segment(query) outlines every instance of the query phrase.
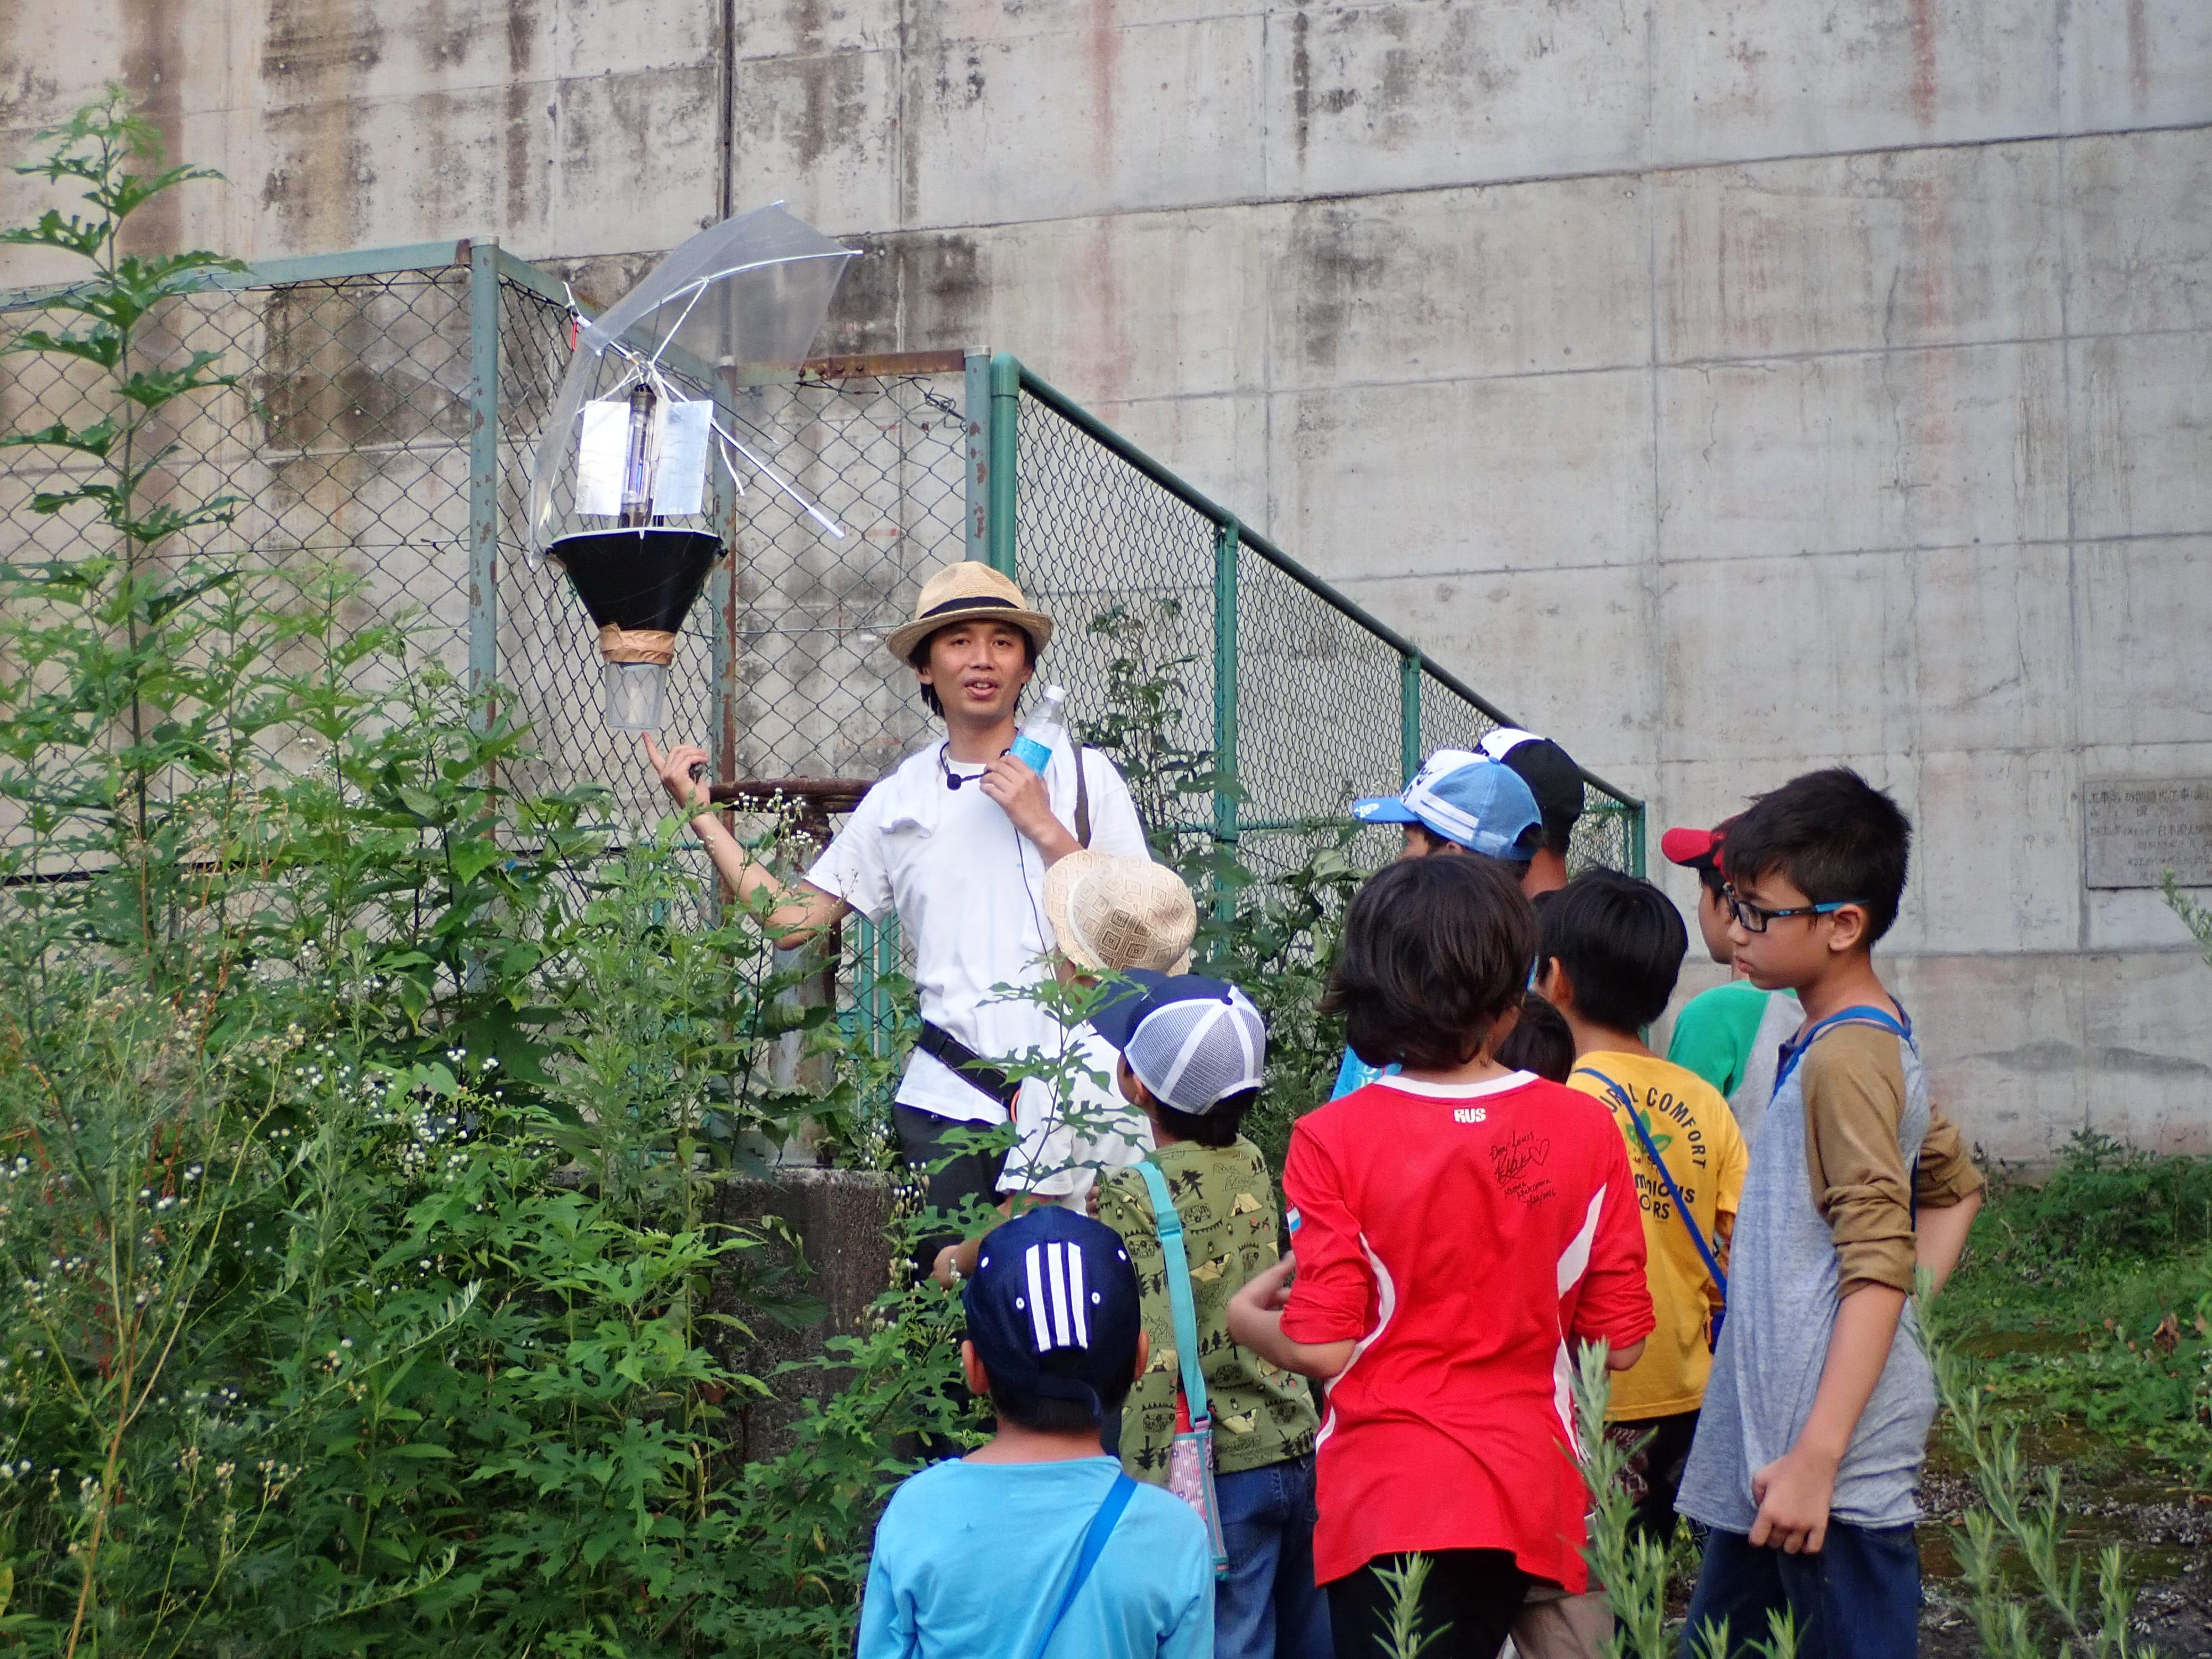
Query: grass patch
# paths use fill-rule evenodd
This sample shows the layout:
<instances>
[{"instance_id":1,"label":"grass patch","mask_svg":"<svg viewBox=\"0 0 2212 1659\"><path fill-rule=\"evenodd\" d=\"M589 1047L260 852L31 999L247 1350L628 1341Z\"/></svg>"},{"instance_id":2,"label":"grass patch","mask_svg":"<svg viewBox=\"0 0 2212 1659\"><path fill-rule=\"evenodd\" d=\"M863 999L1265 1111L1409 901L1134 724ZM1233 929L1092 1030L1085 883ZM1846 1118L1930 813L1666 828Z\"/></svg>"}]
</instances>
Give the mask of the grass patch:
<instances>
[{"instance_id":1,"label":"grass patch","mask_svg":"<svg viewBox=\"0 0 2212 1659\"><path fill-rule=\"evenodd\" d=\"M2158 1157L2127 1149L2103 1136L2077 1135L2059 1170L2038 1185L2001 1173L1960 1269L1941 1300L1944 1325L1957 1351L1978 1361L1979 1376L1996 1401L2023 1421L2036 1462L2062 1465L2070 1480L2212 1490L2212 1159Z\"/></svg>"}]
</instances>

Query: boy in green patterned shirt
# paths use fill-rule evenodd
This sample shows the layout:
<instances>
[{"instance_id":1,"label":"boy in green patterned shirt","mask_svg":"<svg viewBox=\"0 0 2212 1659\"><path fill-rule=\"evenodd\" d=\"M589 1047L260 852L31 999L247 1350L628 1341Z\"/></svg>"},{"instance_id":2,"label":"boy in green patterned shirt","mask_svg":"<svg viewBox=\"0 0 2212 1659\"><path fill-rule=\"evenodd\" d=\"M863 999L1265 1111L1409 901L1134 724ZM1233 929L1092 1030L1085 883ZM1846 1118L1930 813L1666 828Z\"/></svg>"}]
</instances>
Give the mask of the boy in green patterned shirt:
<instances>
[{"instance_id":1,"label":"boy in green patterned shirt","mask_svg":"<svg viewBox=\"0 0 2212 1659\"><path fill-rule=\"evenodd\" d=\"M1313 1565L1315 1406L1304 1378L1277 1369L1230 1340L1225 1316L1230 1297L1280 1258L1274 1182L1258 1149L1237 1131L1264 1076L1265 1022L1243 992L1218 979L1137 972L1127 975L1139 989L1094 1016L1093 1026L1119 1054L1118 1088L1150 1122L1155 1144L1148 1159L1161 1170L1183 1231L1203 1379L1215 1433L1217 1500L1230 1565L1215 1595L1216 1659L1330 1659L1328 1604L1314 1583ZM1137 1274L1152 1357L1124 1404L1120 1452L1133 1477L1164 1486L1177 1426L1187 1426L1164 1253L1147 1184L1135 1168L1108 1174L1096 1187L1098 1218L1121 1235Z\"/></svg>"}]
</instances>

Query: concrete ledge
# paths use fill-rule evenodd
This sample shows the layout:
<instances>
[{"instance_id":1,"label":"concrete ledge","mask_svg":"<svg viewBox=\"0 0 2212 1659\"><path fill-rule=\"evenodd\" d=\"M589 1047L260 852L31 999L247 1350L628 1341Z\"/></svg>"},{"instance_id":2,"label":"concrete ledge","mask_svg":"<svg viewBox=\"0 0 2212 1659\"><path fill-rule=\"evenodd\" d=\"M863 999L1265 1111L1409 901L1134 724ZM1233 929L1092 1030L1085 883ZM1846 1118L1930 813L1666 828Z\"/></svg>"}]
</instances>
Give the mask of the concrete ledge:
<instances>
[{"instance_id":1,"label":"concrete ledge","mask_svg":"<svg viewBox=\"0 0 2212 1659\"><path fill-rule=\"evenodd\" d=\"M730 1449L744 1462L772 1458L788 1449L800 1399L825 1399L843 1380L833 1369L772 1378L778 1364L817 1357L831 1337L856 1332L876 1298L890 1284L894 1264L886 1236L895 1212L891 1179L884 1172L793 1166L778 1170L773 1178L733 1176L721 1186L710 1218L731 1225L757 1227L764 1221L781 1223L797 1246L770 1232L765 1248L744 1254L739 1268L716 1280L714 1310L747 1320L750 1338L724 1327L708 1339L728 1363L769 1382L775 1397L740 1405ZM794 1327L760 1316L757 1296L796 1291L823 1304L821 1317Z\"/></svg>"}]
</instances>

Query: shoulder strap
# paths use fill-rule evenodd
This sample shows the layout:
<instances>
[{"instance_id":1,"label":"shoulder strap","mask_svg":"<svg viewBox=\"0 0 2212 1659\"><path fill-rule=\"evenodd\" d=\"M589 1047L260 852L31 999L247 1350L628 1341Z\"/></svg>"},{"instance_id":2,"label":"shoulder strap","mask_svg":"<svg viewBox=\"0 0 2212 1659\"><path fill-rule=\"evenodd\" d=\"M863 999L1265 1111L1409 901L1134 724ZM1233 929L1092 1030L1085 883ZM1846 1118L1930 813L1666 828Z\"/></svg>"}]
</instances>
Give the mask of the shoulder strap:
<instances>
[{"instance_id":1,"label":"shoulder strap","mask_svg":"<svg viewBox=\"0 0 2212 1659\"><path fill-rule=\"evenodd\" d=\"M1676 1212L1685 1226L1699 1256L1725 1304L1728 1292L1726 1275L1690 1211L1629 1094L1621 1085L1595 1068L1584 1064L1576 1067L1601 1083L1626 1112L1646 1155L1656 1169Z\"/></svg>"},{"instance_id":2,"label":"shoulder strap","mask_svg":"<svg viewBox=\"0 0 2212 1659\"><path fill-rule=\"evenodd\" d=\"M1091 1518L1079 1550L1071 1577L1054 1610L1042 1629L1029 1659L1042 1659L1071 1606L1094 1569L1108 1540L1135 1489L1135 1480L1124 1471L1117 1469L1115 1480Z\"/></svg>"},{"instance_id":3,"label":"shoulder strap","mask_svg":"<svg viewBox=\"0 0 2212 1659\"><path fill-rule=\"evenodd\" d=\"M1209 1415L1198 1349L1198 1337L1188 1258L1180 1221L1161 1170L1147 1158L1135 1165L1148 1188L1163 1249L1164 1273L1184 1393L1194 1428L1203 1424Z\"/></svg>"},{"instance_id":4,"label":"shoulder strap","mask_svg":"<svg viewBox=\"0 0 2212 1659\"><path fill-rule=\"evenodd\" d=\"M1092 834L1087 786L1087 772L1083 741L1070 730L1069 736L1076 776L1075 834L1079 847L1086 849L1091 846Z\"/></svg>"},{"instance_id":5,"label":"shoulder strap","mask_svg":"<svg viewBox=\"0 0 2212 1659\"><path fill-rule=\"evenodd\" d=\"M1845 1024L1864 1024L1887 1030L1905 1043L1913 1042L1912 1029L1909 1018L1899 1019L1883 1009L1869 1005L1856 1005L1824 1018L1799 1036L1783 1045L1775 1085L1778 1093L1814 1042L1832 1028Z\"/></svg>"}]
</instances>

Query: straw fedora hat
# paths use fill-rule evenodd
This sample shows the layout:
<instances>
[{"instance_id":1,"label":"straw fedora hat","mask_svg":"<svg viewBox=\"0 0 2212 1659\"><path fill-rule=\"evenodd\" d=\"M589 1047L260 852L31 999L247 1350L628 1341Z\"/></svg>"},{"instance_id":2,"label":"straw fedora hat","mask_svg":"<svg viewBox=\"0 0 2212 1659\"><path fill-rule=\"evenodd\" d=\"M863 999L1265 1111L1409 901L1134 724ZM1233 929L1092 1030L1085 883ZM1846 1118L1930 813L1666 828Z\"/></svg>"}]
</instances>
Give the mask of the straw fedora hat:
<instances>
[{"instance_id":1,"label":"straw fedora hat","mask_svg":"<svg viewBox=\"0 0 2212 1659\"><path fill-rule=\"evenodd\" d=\"M1072 853L1053 864L1046 872L1042 902L1060 950L1077 967L1091 971L1143 969L1171 974L1187 972L1197 921L1194 902L1188 886L1174 871L1147 858L1112 855L1085 849Z\"/></svg>"},{"instance_id":2,"label":"straw fedora hat","mask_svg":"<svg viewBox=\"0 0 2212 1659\"><path fill-rule=\"evenodd\" d=\"M1023 591L1008 577L980 562L964 561L949 564L932 575L921 589L913 620L891 632L885 641L890 651L902 662L908 661L915 647L935 630L956 623L982 618L1004 622L1025 631L1040 653L1051 638L1054 624L1048 617L1030 608Z\"/></svg>"}]
</instances>

